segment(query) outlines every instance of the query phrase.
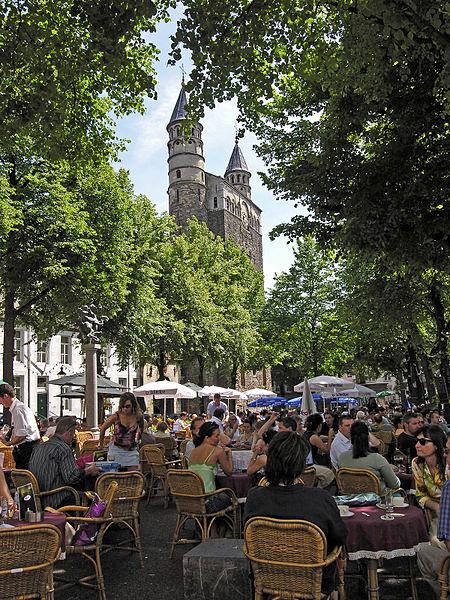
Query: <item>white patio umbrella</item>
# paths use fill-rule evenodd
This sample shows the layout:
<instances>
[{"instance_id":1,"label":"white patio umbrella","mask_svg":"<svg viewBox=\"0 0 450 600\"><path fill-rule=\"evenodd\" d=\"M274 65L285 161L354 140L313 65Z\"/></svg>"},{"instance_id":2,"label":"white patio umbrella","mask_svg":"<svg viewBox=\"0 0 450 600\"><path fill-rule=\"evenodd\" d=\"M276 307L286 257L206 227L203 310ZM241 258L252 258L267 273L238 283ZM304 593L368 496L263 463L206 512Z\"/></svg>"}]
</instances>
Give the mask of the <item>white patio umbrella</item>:
<instances>
[{"instance_id":1,"label":"white patio umbrella","mask_svg":"<svg viewBox=\"0 0 450 600\"><path fill-rule=\"evenodd\" d=\"M356 398L359 397L363 398L368 397L376 397L376 392L373 390L363 385L359 384L354 384L354 387L350 389L342 389L338 391L338 395L343 395Z\"/></svg>"},{"instance_id":2,"label":"white patio umbrella","mask_svg":"<svg viewBox=\"0 0 450 600\"><path fill-rule=\"evenodd\" d=\"M275 397L276 393L272 392L272 391L261 388L254 388L249 390L248 390L244 393L246 394L248 398L270 397Z\"/></svg>"},{"instance_id":3,"label":"white patio umbrella","mask_svg":"<svg viewBox=\"0 0 450 600\"><path fill-rule=\"evenodd\" d=\"M133 392L142 395L150 395L157 399L164 399L164 421L166 418L166 402L167 398L180 399L178 398L192 399L196 397L196 393L189 388L179 383L165 380L162 381L150 382L133 390Z\"/></svg>"},{"instance_id":4,"label":"white patio umbrella","mask_svg":"<svg viewBox=\"0 0 450 600\"><path fill-rule=\"evenodd\" d=\"M229 397L233 397L233 393L235 390L218 386L205 386L198 391L198 396L207 396L212 397L216 394L220 394L220 396Z\"/></svg>"},{"instance_id":5,"label":"white patio umbrella","mask_svg":"<svg viewBox=\"0 0 450 600\"><path fill-rule=\"evenodd\" d=\"M308 381L305 377L303 384L303 392L302 401L299 409L302 414L307 415L313 414L318 412L317 407L312 395L309 385Z\"/></svg>"},{"instance_id":6,"label":"white patio umbrella","mask_svg":"<svg viewBox=\"0 0 450 600\"><path fill-rule=\"evenodd\" d=\"M320 375L316 377L306 380L294 386L294 391L299 392L303 392L304 387L307 380L310 390L318 391L322 390L345 389L350 389L354 387L354 383L345 379L333 376Z\"/></svg>"}]
</instances>

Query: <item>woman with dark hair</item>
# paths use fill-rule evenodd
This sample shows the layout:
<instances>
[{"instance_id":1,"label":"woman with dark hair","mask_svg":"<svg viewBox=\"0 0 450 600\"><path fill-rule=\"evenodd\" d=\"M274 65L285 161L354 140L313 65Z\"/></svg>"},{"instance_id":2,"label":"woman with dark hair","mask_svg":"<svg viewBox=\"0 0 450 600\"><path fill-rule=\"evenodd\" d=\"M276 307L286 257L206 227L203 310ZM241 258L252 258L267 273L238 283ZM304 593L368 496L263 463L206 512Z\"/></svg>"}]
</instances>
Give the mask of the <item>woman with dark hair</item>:
<instances>
[{"instance_id":1,"label":"woman with dark hair","mask_svg":"<svg viewBox=\"0 0 450 600\"><path fill-rule=\"evenodd\" d=\"M263 433L262 437L257 440L253 447L253 453L247 468L247 475L249 476L252 486L257 485L259 480L264 476L265 468L267 460L267 451L270 443L277 433L274 429L269 429Z\"/></svg>"},{"instance_id":2,"label":"woman with dark hair","mask_svg":"<svg viewBox=\"0 0 450 600\"><path fill-rule=\"evenodd\" d=\"M289 520L302 519L317 525L323 532L327 541L327 546L329 553L336 545L344 545L347 533L336 504L332 497L327 491L320 488L304 486L301 480L301 476L305 468L309 447L307 443L302 437L293 432L279 432L269 444L265 473L270 485L252 488L249 492L244 512L244 522L253 517L269 517ZM328 595L336 588L335 581L335 564L323 569L322 586L322 592ZM303 549L298 548L300 557Z\"/></svg>"},{"instance_id":3,"label":"woman with dark hair","mask_svg":"<svg viewBox=\"0 0 450 600\"><path fill-rule=\"evenodd\" d=\"M374 473L380 481L382 494L386 488L398 488L400 485L400 481L393 471L392 466L388 463L387 459L380 454L369 451L369 431L367 425L361 421L355 421L352 425L350 431L351 448L338 456L337 463L337 468L343 467L361 469L367 469Z\"/></svg>"},{"instance_id":4,"label":"woman with dark hair","mask_svg":"<svg viewBox=\"0 0 450 600\"><path fill-rule=\"evenodd\" d=\"M193 438L195 448L191 451L189 469L194 472L202 478L204 484L205 492L216 491L215 477L218 463L226 475L231 475L233 470L232 457L230 448L221 448L218 446L220 441L220 433L219 426L213 422L206 422L200 428L197 434ZM215 512L223 509L231 503L231 498L223 492L210 497L206 502L206 508L207 512Z\"/></svg>"},{"instance_id":5,"label":"woman with dark hair","mask_svg":"<svg viewBox=\"0 0 450 600\"><path fill-rule=\"evenodd\" d=\"M446 463L444 451L447 441L447 437L439 426L431 425L426 425L417 432L417 440L416 447L417 455L412 462L412 471L415 481L416 493L416 497L419 503L423 508L427 507L435 513L439 513L439 504L442 491L445 480L445 475Z\"/></svg>"},{"instance_id":6,"label":"woman with dark hair","mask_svg":"<svg viewBox=\"0 0 450 600\"><path fill-rule=\"evenodd\" d=\"M139 469L139 461L138 444L144 428L144 423L143 414L138 405L136 398L132 392L125 392L120 397L118 410L109 417L100 427L100 437L99 444L101 448L104 443L105 432L112 426L114 426L114 430L108 452L108 460L117 462L123 467L135 469Z\"/></svg>"},{"instance_id":7,"label":"woman with dark hair","mask_svg":"<svg viewBox=\"0 0 450 600\"><path fill-rule=\"evenodd\" d=\"M305 428L306 430L303 434L304 439L310 444L314 464L326 466L330 466L329 451L331 444L333 438L332 429L329 429L327 443L321 440L320 433L323 423L323 419L319 412L308 416L305 423Z\"/></svg>"}]
</instances>

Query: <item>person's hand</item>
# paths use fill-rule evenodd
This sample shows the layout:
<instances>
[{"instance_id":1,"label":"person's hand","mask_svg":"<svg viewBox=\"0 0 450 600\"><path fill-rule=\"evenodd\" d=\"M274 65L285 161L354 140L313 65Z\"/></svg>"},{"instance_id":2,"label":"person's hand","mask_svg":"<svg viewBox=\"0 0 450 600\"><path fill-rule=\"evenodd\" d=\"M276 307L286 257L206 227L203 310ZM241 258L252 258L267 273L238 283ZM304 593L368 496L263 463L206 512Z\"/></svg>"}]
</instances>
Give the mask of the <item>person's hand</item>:
<instances>
[{"instance_id":1,"label":"person's hand","mask_svg":"<svg viewBox=\"0 0 450 600\"><path fill-rule=\"evenodd\" d=\"M91 464L91 465L85 467L85 474L88 475L92 476L93 475L98 475L101 471L95 464Z\"/></svg>"},{"instance_id":2,"label":"person's hand","mask_svg":"<svg viewBox=\"0 0 450 600\"><path fill-rule=\"evenodd\" d=\"M279 414L280 413L278 413L274 411L273 411L270 416L269 420L272 421L276 421L277 417L278 419Z\"/></svg>"}]
</instances>

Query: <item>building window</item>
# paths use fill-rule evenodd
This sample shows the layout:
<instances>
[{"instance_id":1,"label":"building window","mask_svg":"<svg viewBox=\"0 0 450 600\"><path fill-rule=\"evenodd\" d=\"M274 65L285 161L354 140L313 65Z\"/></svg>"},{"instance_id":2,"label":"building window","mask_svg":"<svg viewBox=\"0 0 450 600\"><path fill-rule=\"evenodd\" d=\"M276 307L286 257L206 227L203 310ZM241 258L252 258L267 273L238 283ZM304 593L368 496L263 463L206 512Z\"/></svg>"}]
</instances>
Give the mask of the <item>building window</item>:
<instances>
[{"instance_id":1,"label":"building window","mask_svg":"<svg viewBox=\"0 0 450 600\"><path fill-rule=\"evenodd\" d=\"M14 378L13 385L14 387L15 395L18 399L23 401L22 396L23 386L24 380L23 376L17 376L15 377Z\"/></svg>"},{"instance_id":2,"label":"building window","mask_svg":"<svg viewBox=\"0 0 450 600\"><path fill-rule=\"evenodd\" d=\"M176 191L176 199L178 203L180 200L180 194L178 188Z\"/></svg>"},{"instance_id":3,"label":"building window","mask_svg":"<svg viewBox=\"0 0 450 600\"><path fill-rule=\"evenodd\" d=\"M137 378L133 378L133 388L138 387L138 380Z\"/></svg>"},{"instance_id":4,"label":"building window","mask_svg":"<svg viewBox=\"0 0 450 600\"><path fill-rule=\"evenodd\" d=\"M216 208L218 207L218 204L217 197L214 197L213 202L213 207Z\"/></svg>"},{"instance_id":5,"label":"building window","mask_svg":"<svg viewBox=\"0 0 450 600\"><path fill-rule=\"evenodd\" d=\"M201 178L203 182L204 180L204 173L202 170L201 174Z\"/></svg>"},{"instance_id":6,"label":"building window","mask_svg":"<svg viewBox=\"0 0 450 600\"><path fill-rule=\"evenodd\" d=\"M242 178L242 182L245 183L246 179L245 181L245 177L243 174Z\"/></svg>"},{"instance_id":7,"label":"building window","mask_svg":"<svg viewBox=\"0 0 450 600\"><path fill-rule=\"evenodd\" d=\"M14 335L14 360L18 361L22 361L22 349L23 351L22 344L22 331L18 330L15 330Z\"/></svg>"},{"instance_id":8,"label":"building window","mask_svg":"<svg viewBox=\"0 0 450 600\"><path fill-rule=\"evenodd\" d=\"M127 378L119 378L118 381L120 387L128 388L127 387Z\"/></svg>"},{"instance_id":9,"label":"building window","mask_svg":"<svg viewBox=\"0 0 450 600\"><path fill-rule=\"evenodd\" d=\"M178 169L176 171L176 176L177 178L181 178L181 171L182 170Z\"/></svg>"},{"instance_id":10,"label":"building window","mask_svg":"<svg viewBox=\"0 0 450 600\"><path fill-rule=\"evenodd\" d=\"M201 202L201 191L199 187L198 190L198 201Z\"/></svg>"},{"instance_id":11,"label":"building window","mask_svg":"<svg viewBox=\"0 0 450 600\"><path fill-rule=\"evenodd\" d=\"M37 388L41 390L46 390L47 388L47 384L48 378L45 376L38 376L37 379Z\"/></svg>"},{"instance_id":12,"label":"building window","mask_svg":"<svg viewBox=\"0 0 450 600\"><path fill-rule=\"evenodd\" d=\"M38 341L37 344L37 362L46 363L48 362L48 341Z\"/></svg>"},{"instance_id":13,"label":"building window","mask_svg":"<svg viewBox=\"0 0 450 600\"><path fill-rule=\"evenodd\" d=\"M229 210L230 210L230 201L228 197L226 200L226 209Z\"/></svg>"},{"instance_id":14,"label":"building window","mask_svg":"<svg viewBox=\"0 0 450 600\"><path fill-rule=\"evenodd\" d=\"M234 177L235 176L231 175L231 183L234 184Z\"/></svg>"},{"instance_id":15,"label":"building window","mask_svg":"<svg viewBox=\"0 0 450 600\"><path fill-rule=\"evenodd\" d=\"M240 183L240 176L238 173L237 178L237 182Z\"/></svg>"},{"instance_id":16,"label":"building window","mask_svg":"<svg viewBox=\"0 0 450 600\"><path fill-rule=\"evenodd\" d=\"M70 336L61 336L61 340L60 351L61 356L60 360L62 364L71 364L71 340Z\"/></svg>"}]
</instances>

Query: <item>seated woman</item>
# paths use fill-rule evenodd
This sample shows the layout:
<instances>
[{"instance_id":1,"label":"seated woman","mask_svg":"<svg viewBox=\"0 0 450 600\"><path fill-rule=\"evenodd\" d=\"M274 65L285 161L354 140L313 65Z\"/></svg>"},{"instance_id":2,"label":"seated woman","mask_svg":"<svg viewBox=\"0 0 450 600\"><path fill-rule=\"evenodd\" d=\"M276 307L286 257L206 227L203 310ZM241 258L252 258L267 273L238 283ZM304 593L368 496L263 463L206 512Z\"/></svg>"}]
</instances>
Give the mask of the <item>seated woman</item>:
<instances>
[{"instance_id":1,"label":"seated woman","mask_svg":"<svg viewBox=\"0 0 450 600\"><path fill-rule=\"evenodd\" d=\"M195 446L190 455L190 460L189 469L199 475L203 481L205 492L210 492L216 490L215 477L218 463L226 475L231 475L233 470L231 451L229 448L220 448L218 445L220 441L220 433L219 426L213 422L206 422L200 428L193 440ZM231 498L224 492L223 492L210 497L205 503L207 512L215 512L225 509L231 502Z\"/></svg>"},{"instance_id":2,"label":"seated woman","mask_svg":"<svg viewBox=\"0 0 450 600\"><path fill-rule=\"evenodd\" d=\"M320 488L307 487L300 483L301 477L306 465L306 457L309 452L309 446L303 438L294 432L280 432L273 439L268 447L267 460L265 473L270 485L252 488L249 492L244 512L244 522L253 517L261 516L282 519L302 519L315 524L321 529L327 540L328 553L336 546L344 545L347 533L346 528L341 518L336 504L332 497L327 491ZM323 594L329 594L336 588L335 581L336 568L334 564L323 569L322 590ZM299 557L303 549L299 548Z\"/></svg>"},{"instance_id":3,"label":"seated woman","mask_svg":"<svg viewBox=\"0 0 450 600\"><path fill-rule=\"evenodd\" d=\"M319 435L323 425L323 419L321 415L317 413L308 416L305 423L306 430L303 434L304 439L309 442L310 446L311 446L312 456L314 464L329 467L331 466L329 455L329 450L333 439L332 428L329 428L327 442L324 442Z\"/></svg>"},{"instance_id":4,"label":"seated woman","mask_svg":"<svg viewBox=\"0 0 450 600\"><path fill-rule=\"evenodd\" d=\"M253 453L247 468L247 473L253 486L257 485L259 481L264 475L265 468L267 460L267 451L270 443L277 433L274 429L270 429L262 434L262 438L259 439L253 447Z\"/></svg>"},{"instance_id":5,"label":"seated woman","mask_svg":"<svg viewBox=\"0 0 450 600\"><path fill-rule=\"evenodd\" d=\"M386 488L396 488L400 487L400 481L393 471L392 466L388 463L387 459L380 454L369 451L369 431L367 425L360 421L356 421L352 424L350 432L352 448L344 452L338 457L337 464L338 468L346 467L348 468L367 469L374 473L380 481L382 494Z\"/></svg>"},{"instance_id":6,"label":"seated woman","mask_svg":"<svg viewBox=\"0 0 450 600\"><path fill-rule=\"evenodd\" d=\"M239 446L244 447L250 449L252 445L253 441L253 429L252 425L249 420L245 419L242 423L241 428L241 433L239 441Z\"/></svg>"},{"instance_id":7,"label":"seated woman","mask_svg":"<svg viewBox=\"0 0 450 600\"><path fill-rule=\"evenodd\" d=\"M444 452L447 440L446 436L439 426L427 425L418 431L416 447L417 455L412 462L412 472L414 476L416 491L416 497L422 508L427 508L432 511L435 517L439 511L439 504L442 491L445 480L445 474L446 462Z\"/></svg>"},{"instance_id":8,"label":"seated woman","mask_svg":"<svg viewBox=\"0 0 450 600\"><path fill-rule=\"evenodd\" d=\"M240 430L239 428L240 424L240 420L232 411L229 414L228 420L224 428L224 432L230 439L231 443L239 442L240 438Z\"/></svg>"}]
</instances>

